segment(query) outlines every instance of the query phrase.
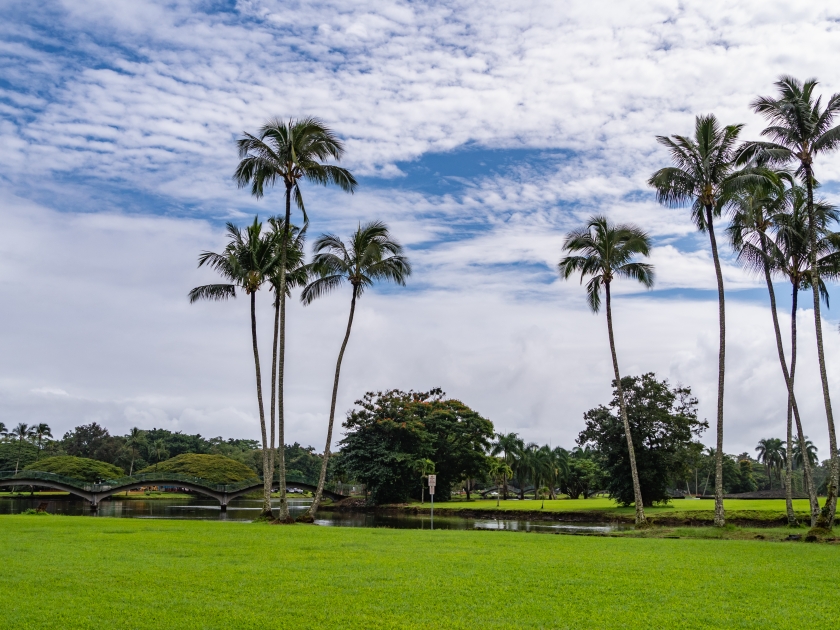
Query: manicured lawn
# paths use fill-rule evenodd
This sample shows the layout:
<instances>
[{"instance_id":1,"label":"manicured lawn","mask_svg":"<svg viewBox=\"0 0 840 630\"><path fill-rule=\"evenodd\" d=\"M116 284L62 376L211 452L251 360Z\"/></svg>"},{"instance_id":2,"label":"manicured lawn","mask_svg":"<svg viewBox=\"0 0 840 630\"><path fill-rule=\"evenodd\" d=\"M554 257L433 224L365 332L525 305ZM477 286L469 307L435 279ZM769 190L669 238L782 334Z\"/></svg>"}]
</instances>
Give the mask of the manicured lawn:
<instances>
[{"instance_id":1,"label":"manicured lawn","mask_svg":"<svg viewBox=\"0 0 840 630\"><path fill-rule=\"evenodd\" d=\"M43 516L0 516L0 602L0 627L27 628L555 628L834 628L839 612L834 583L840 555L839 545L715 540L580 537L500 532L397 530L304 526L271 526L239 523Z\"/></svg>"}]
</instances>

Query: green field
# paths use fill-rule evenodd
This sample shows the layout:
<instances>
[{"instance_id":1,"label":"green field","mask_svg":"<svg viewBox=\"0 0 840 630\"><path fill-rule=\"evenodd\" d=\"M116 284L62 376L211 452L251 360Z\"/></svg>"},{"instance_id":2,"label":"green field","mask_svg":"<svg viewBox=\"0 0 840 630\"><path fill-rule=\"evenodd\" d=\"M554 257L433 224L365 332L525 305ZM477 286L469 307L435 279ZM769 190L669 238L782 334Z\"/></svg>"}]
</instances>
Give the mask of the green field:
<instances>
[{"instance_id":1,"label":"green field","mask_svg":"<svg viewBox=\"0 0 840 630\"><path fill-rule=\"evenodd\" d=\"M23 628L678 628L834 628L840 609L834 584L840 553L838 545L715 540L676 540L564 536L500 532L394 530L305 526L274 526L237 523L44 516L0 516L0 552L4 561L0 579L0 627Z\"/></svg>"}]
</instances>

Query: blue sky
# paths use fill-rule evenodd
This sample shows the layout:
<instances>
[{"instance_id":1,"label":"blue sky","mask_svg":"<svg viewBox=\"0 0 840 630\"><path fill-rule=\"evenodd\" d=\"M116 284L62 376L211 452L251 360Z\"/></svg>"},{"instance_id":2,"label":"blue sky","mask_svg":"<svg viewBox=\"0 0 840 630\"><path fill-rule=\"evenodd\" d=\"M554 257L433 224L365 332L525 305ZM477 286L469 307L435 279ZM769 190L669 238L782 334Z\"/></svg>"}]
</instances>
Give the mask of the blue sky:
<instances>
[{"instance_id":1,"label":"blue sky","mask_svg":"<svg viewBox=\"0 0 840 630\"><path fill-rule=\"evenodd\" d=\"M356 195L306 187L312 231L345 234L361 221L380 217L407 246L416 271L407 289L383 288L364 297L348 356L338 408L347 410L366 389L442 387L491 418L499 428L519 431L526 439L572 446L584 411L608 399L610 370L603 319L588 313L578 283L560 283L554 272L565 233L596 211L646 228L654 239L658 284L652 293L620 286L615 317L623 372L650 371L694 387L703 416L714 414L716 338L714 278L705 237L695 233L686 211L658 207L644 181L667 161L654 136L689 132L695 115L714 111L723 122L745 122L744 138L757 138L762 123L748 109L752 97L770 92L779 73L818 77L826 94L840 90L836 59L840 13L832 3L726 2L511 2L482 6L467 2L98 2L53 2L34 12L28 2L5 2L0 10L0 189L6 225L0 238L3 329L0 333L0 409L5 421L48 421L61 432L81 422L100 421L118 432L150 425L223 436L257 436L244 304L188 306L184 294L211 277L194 267L199 251L223 246L223 222L270 216L281 208L277 193L256 201L234 186L235 139L271 117L320 116L347 141L345 164L361 182ZM729 302L727 451L752 450L758 438L783 434L784 402L763 285L743 272L727 252L724 270ZM347 308L340 294L307 308L291 309L290 439L322 447L331 371ZM809 433L821 445L825 434L810 340L810 311L803 310L800 372ZM840 157L828 156L817 165L826 196L834 200L840 183ZM840 351L831 310L825 315L829 356ZM779 285L780 306L789 310L789 291Z\"/></svg>"}]
</instances>

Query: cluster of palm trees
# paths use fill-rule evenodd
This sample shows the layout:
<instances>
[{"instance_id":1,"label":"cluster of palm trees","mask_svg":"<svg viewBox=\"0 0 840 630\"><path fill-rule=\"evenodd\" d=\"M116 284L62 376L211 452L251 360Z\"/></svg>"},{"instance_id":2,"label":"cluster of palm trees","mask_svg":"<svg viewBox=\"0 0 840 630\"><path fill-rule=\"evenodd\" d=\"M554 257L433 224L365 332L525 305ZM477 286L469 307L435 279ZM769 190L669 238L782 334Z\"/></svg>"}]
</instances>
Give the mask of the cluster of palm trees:
<instances>
[{"instance_id":1,"label":"cluster of palm trees","mask_svg":"<svg viewBox=\"0 0 840 630\"><path fill-rule=\"evenodd\" d=\"M787 442L778 438L766 438L759 440L756 450L758 461L764 465L768 476L768 484L771 489L774 472L777 480L782 484L784 475L784 482L789 490L791 475L788 471L788 463L790 463L790 470L797 469L804 469L807 464L811 470L818 463L817 448L805 435L804 449L798 439L794 442L791 451L792 457L788 457Z\"/></svg>"},{"instance_id":2,"label":"cluster of palm trees","mask_svg":"<svg viewBox=\"0 0 840 630\"><path fill-rule=\"evenodd\" d=\"M826 372L819 302L829 300L823 279L840 274L840 236L827 229L839 217L834 207L813 197L818 185L814 166L819 157L840 147L840 127L833 123L840 110L840 94L834 94L825 102L815 94L817 80L800 81L787 75L777 81L778 96L756 98L751 107L770 123L761 133L767 140L738 143L742 125L721 125L714 115L697 116L693 136L661 136L656 139L669 150L673 165L657 171L649 180L660 203L672 207L690 206L692 219L699 232L708 234L717 283L719 314L719 345L715 464L715 526L725 525L723 501L723 452L725 361L725 293L714 220L726 215L732 220L726 233L739 259L747 269L763 274L768 288L777 349L788 395L787 444L793 444L792 425L795 418L798 443L806 443L794 390L796 359L796 314L798 290L810 289L812 294L819 367L829 437L830 467L826 504L821 511L808 458L803 459L804 477L811 504L811 526L833 527L840 473L832 408ZM610 285L615 278L631 278L651 288L654 278L652 266L635 261L635 257L650 255L650 239L644 231L633 225L614 225L603 217L593 217L584 228L569 233L564 246L568 255L558 263L563 279L580 272L582 282L587 279L588 304L595 313L600 309L603 288L614 373L627 440L636 502L636 524L645 522L630 430L626 415L612 324ZM777 312L772 277L776 276L791 282L793 297L790 364L786 359ZM788 519L794 522L790 486L787 482ZM792 461L786 458L786 477L790 479Z\"/></svg>"},{"instance_id":3,"label":"cluster of palm trees","mask_svg":"<svg viewBox=\"0 0 840 630\"><path fill-rule=\"evenodd\" d=\"M533 488L535 498L556 498L556 489L569 472L569 453L563 448L524 442L516 433L497 434L490 453L497 458L490 462L490 478L501 491L500 495L507 499L509 489L508 482L513 480L517 482L519 498L524 500L526 488L530 484Z\"/></svg>"},{"instance_id":4,"label":"cluster of palm trees","mask_svg":"<svg viewBox=\"0 0 840 630\"><path fill-rule=\"evenodd\" d=\"M37 449L36 455L36 459L39 459L45 440L49 440L53 437L49 425L45 423L40 423L36 425L29 425L25 423L20 423L9 432L4 423L0 422L0 439L7 441L17 442L17 452L15 470L16 475L19 468L23 445L26 442L30 442L36 445Z\"/></svg>"},{"instance_id":5,"label":"cluster of palm trees","mask_svg":"<svg viewBox=\"0 0 840 630\"><path fill-rule=\"evenodd\" d=\"M321 501L330 453L341 365L351 331L357 299L377 281L391 281L403 286L412 269L400 245L380 220L360 225L347 243L335 235L324 234L314 242L314 258L307 264L304 247L308 223L301 187L301 182L335 186L352 194L358 183L349 171L327 161L340 161L344 153L344 146L331 130L314 117L287 121L269 120L256 135L246 133L238 142L240 161L233 177L240 188L250 187L251 195L262 198L268 186L281 185L285 188L285 213L262 223L257 218L243 230L232 224L227 225L228 244L222 253L204 252L199 258L199 266L208 266L224 277L225 283L197 287L188 293L191 302L205 299L222 300L235 297L238 288L250 298L250 317L262 446L264 486L262 516L272 519L271 492L276 465L280 492L278 522L291 522L286 497L284 449L285 437L284 388L286 333L286 299L294 288L302 288L301 301L306 305L348 283L351 288L350 310L346 330L336 364L326 440L319 480L312 505L298 520L312 521ZM256 312L256 294L264 287L273 293L274 316L269 421L267 426L262 385L262 374L258 343ZM291 224L292 201L302 213L303 228Z\"/></svg>"}]
</instances>

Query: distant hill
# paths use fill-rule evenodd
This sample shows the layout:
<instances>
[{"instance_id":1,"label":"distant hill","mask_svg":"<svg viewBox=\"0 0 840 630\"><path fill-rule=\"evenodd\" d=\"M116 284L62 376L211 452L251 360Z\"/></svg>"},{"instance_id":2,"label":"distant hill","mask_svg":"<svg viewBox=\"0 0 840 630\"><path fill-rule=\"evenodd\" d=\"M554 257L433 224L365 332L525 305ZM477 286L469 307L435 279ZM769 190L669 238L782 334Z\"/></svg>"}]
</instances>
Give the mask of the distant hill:
<instances>
[{"instance_id":1,"label":"distant hill","mask_svg":"<svg viewBox=\"0 0 840 630\"><path fill-rule=\"evenodd\" d=\"M157 466L157 472L170 472L202 478L213 483L222 484L231 483L256 478L257 474L252 469L233 459L220 455L185 453L161 462ZM139 470L137 474L155 472L155 465Z\"/></svg>"}]
</instances>

